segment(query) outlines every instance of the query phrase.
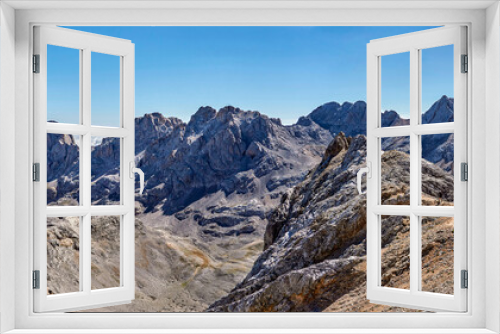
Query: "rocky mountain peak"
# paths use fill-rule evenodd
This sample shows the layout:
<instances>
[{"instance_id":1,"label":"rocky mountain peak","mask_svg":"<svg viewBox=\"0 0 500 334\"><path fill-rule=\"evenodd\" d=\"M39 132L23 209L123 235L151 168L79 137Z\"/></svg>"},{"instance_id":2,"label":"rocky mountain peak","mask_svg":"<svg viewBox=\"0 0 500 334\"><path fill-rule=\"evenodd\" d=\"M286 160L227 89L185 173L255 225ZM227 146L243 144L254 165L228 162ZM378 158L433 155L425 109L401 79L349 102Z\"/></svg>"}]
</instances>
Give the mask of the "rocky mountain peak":
<instances>
[{"instance_id":1,"label":"rocky mountain peak","mask_svg":"<svg viewBox=\"0 0 500 334\"><path fill-rule=\"evenodd\" d=\"M227 123L232 121L236 119L246 122L250 122L256 119L261 120L267 120L271 119L269 117L257 111L252 111L248 110L248 111L235 107L229 105L222 108L217 112L216 117L219 121L223 123Z\"/></svg>"},{"instance_id":2,"label":"rocky mountain peak","mask_svg":"<svg viewBox=\"0 0 500 334\"><path fill-rule=\"evenodd\" d=\"M382 123L382 127L387 127L398 126L409 125L409 119L405 119L401 118L399 114L396 111L392 110L387 110L382 113L381 117Z\"/></svg>"},{"instance_id":3,"label":"rocky mountain peak","mask_svg":"<svg viewBox=\"0 0 500 334\"><path fill-rule=\"evenodd\" d=\"M322 105L311 112L307 117L325 129L329 130L331 134L335 136L342 131L347 136L353 136L366 133L366 104L360 101L355 103L345 102L341 105L336 102L330 102ZM303 124L307 123L306 119L300 119L298 123Z\"/></svg>"},{"instance_id":4,"label":"rocky mountain peak","mask_svg":"<svg viewBox=\"0 0 500 334\"><path fill-rule=\"evenodd\" d=\"M443 95L438 101L434 102L427 112L422 115L422 124L438 123L449 122L453 122L454 118L454 99L450 98L445 95Z\"/></svg>"},{"instance_id":5,"label":"rocky mountain peak","mask_svg":"<svg viewBox=\"0 0 500 334\"><path fill-rule=\"evenodd\" d=\"M361 100L358 101L357 100L354 104L354 107L357 108L366 108L366 102Z\"/></svg>"},{"instance_id":6,"label":"rocky mountain peak","mask_svg":"<svg viewBox=\"0 0 500 334\"><path fill-rule=\"evenodd\" d=\"M216 119L223 123L227 123L232 121L236 118L240 118L244 116L245 112L239 108L231 106L226 106L218 110L216 115ZM252 112L246 112L246 114L250 113Z\"/></svg>"},{"instance_id":7,"label":"rocky mountain peak","mask_svg":"<svg viewBox=\"0 0 500 334\"><path fill-rule=\"evenodd\" d=\"M200 132L203 128L208 122L216 117L217 111L213 108L209 106L203 106L198 109L196 113L192 115L190 120L187 126L187 131L196 133Z\"/></svg>"}]
</instances>

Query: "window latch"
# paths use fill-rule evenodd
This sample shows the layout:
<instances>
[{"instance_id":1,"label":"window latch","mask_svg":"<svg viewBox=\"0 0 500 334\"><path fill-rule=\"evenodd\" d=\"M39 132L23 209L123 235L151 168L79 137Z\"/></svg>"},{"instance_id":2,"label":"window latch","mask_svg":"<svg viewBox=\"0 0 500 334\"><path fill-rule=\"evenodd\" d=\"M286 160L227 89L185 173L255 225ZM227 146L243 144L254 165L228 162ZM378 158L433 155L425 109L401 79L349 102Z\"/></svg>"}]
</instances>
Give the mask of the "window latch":
<instances>
[{"instance_id":1,"label":"window latch","mask_svg":"<svg viewBox=\"0 0 500 334\"><path fill-rule=\"evenodd\" d=\"M358 193L361 194L365 194L366 192L367 191L363 192L362 189L362 178L363 174L367 174L367 178L371 178L371 162L367 162L367 167L362 168L358 171L357 176L357 185Z\"/></svg>"},{"instance_id":2,"label":"window latch","mask_svg":"<svg viewBox=\"0 0 500 334\"><path fill-rule=\"evenodd\" d=\"M135 178L135 173L139 174L140 182L140 189L139 194L142 194L144 189L144 185L145 179L144 181L145 176L143 171L140 169L135 167L135 164L132 160L129 164L129 174L130 178L134 180Z\"/></svg>"}]
</instances>

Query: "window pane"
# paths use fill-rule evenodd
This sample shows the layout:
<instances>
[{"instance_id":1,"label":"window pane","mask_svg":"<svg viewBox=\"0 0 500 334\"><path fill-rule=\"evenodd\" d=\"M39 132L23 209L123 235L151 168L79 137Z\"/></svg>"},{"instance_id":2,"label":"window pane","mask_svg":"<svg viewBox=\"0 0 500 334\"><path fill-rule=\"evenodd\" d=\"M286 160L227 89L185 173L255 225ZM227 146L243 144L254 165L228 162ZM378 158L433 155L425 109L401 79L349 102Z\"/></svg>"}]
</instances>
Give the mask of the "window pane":
<instances>
[{"instance_id":1,"label":"window pane","mask_svg":"<svg viewBox=\"0 0 500 334\"><path fill-rule=\"evenodd\" d=\"M59 218L47 217L47 294L56 294L74 292L79 292L79 269L80 217L69 217Z\"/></svg>"},{"instance_id":2,"label":"window pane","mask_svg":"<svg viewBox=\"0 0 500 334\"><path fill-rule=\"evenodd\" d=\"M410 54L408 52L398 54L381 56L381 113L381 126L386 127L409 125L410 111Z\"/></svg>"},{"instance_id":3,"label":"window pane","mask_svg":"<svg viewBox=\"0 0 500 334\"><path fill-rule=\"evenodd\" d=\"M103 126L107 126L120 127L120 88L121 83L120 72L120 57L100 53L92 52L91 61L92 65L91 82L91 94L92 98L91 106L92 110L91 115L91 121L92 125Z\"/></svg>"},{"instance_id":4,"label":"window pane","mask_svg":"<svg viewBox=\"0 0 500 334\"><path fill-rule=\"evenodd\" d=\"M410 285L410 232L410 220L408 216L381 216L381 286L403 289L409 289Z\"/></svg>"},{"instance_id":5,"label":"window pane","mask_svg":"<svg viewBox=\"0 0 500 334\"><path fill-rule=\"evenodd\" d=\"M421 136L422 154L422 205L427 206L452 206L454 202L454 134L436 134L434 135L425 135Z\"/></svg>"},{"instance_id":6,"label":"window pane","mask_svg":"<svg viewBox=\"0 0 500 334\"><path fill-rule=\"evenodd\" d=\"M403 137L381 138L382 153L381 158L381 205L409 205L410 201L410 158L409 154L410 148L409 137Z\"/></svg>"},{"instance_id":7,"label":"window pane","mask_svg":"<svg viewBox=\"0 0 500 334\"><path fill-rule=\"evenodd\" d=\"M80 120L80 50L57 46L47 45L47 120L62 123L79 124Z\"/></svg>"},{"instance_id":8,"label":"window pane","mask_svg":"<svg viewBox=\"0 0 500 334\"><path fill-rule=\"evenodd\" d=\"M120 205L120 150L121 142L120 138L106 137L92 137L92 160L91 171L92 175L91 194L91 199L92 205Z\"/></svg>"},{"instance_id":9,"label":"window pane","mask_svg":"<svg viewBox=\"0 0 500 334\"><path fill-rule=\"evenodd\" d=\"M120 287L120 234L121 216L97 216L91 218L92 254L91 276L92 276L91 288L96 289Z\"/></svg>"},{"instance_id":10,"label":"window pane","mask_svg":"<svg viewBox=\"0 0 500 334\"><path fill-rule=\"evenodd\" d=\"M422 291L434 292L454 295L454 219L451 217L421 217L422 235Z\"/></svg>"},{"instance_id":11,"label":"window pane","mask_svg":"<svg viewBox=\"0 0 500 334\"><path fill-rule=\"evenodd\" d=\"M453 122L454 118L454 101L453 97L454 89L454 73L453 69L454 63L453 55L454 55L453 45L439 47L421 50L421 62L422 66L421 91L422 124Z\"/></svg>"},{"instance_id":12,"label":"window pane","mask_svg":"<svg viewBox=\"0 0 500 334\"><path fill-rule=\"evenodd\" d=\"M54 134L47 134L47 205L54 206L64 206L79 205L79 159L80 135Z\"/></svg>"}]
</instances>

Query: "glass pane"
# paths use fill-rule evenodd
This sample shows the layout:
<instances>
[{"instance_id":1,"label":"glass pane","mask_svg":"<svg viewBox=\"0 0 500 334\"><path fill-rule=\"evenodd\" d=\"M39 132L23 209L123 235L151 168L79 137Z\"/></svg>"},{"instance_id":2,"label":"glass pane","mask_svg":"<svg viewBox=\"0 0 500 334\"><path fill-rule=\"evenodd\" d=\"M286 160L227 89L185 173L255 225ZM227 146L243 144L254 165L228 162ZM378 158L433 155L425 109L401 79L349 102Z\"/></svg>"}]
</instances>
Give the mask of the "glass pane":
<instances>
[{"instance_id":1,"label":"glass pane","mask_svg":"<svg viewBox=\"0 0 500 334\"><path fill-rule=\"evenodd\" d=\"M51 45L47 45L47 120L62 123L79 124L80 120L80 50Z\"/></svg>"},{"instance_id":2,"label":"glass pane","mask_svg":"<svg viewBox=\"0 0 500 334\"><path fill-rule=\"evenodd\" d=\"M381 139L382 152L381 157L381 205L409 205L410 201L410 139L406 135L405 137L390 137Z\"/></svg>"},{"instance_id":3,"label":"glass pane","mask_svg":"<svg viewBox=\"0 0 500 334\"><path fill-rule=\"evenodd\" d=\"M80 217L66 217L62 218L56 217L47 217L47 294L56 294L74 292L79 292L79 253Z\"/></svg>"},{"instance_id":4,"label":"glass pane","mask_svg":"<svg viewBox=\"0 0 500 334\"><path fill-rule=\"evenodd\" d=\"M104 54L100 53L92 52L91 61L91 94L92 98L91 107L91 125L104 126L120 127L120 79L120 57L118 56Z\"/></svg>"},{"instance_id":5,"label":"glass pane","mask_svg":"<svg viewBox=\"0 0 500 334\"><path fill-rule=\"evenodd\" d=\"M91 274L92 278L91 287L93 289L111 288L120 286L120 234L121 216L96 216L91 218L91 235L92 241Z\"/></svg>"},{"instance_id":6,"label":"glass pane","mask_svg":"<svg viewBox=\"0 0 500 334\"><path fill-rule=\"evenodd\" d=\"M382 56L381 59L381 118L381 127L387 127L408 125L410 116L410 54L408 52L398 54Z\"/></svg>"},{"instance_id":7,"label":"glass pane","mask_svg":"<svg viewBox=\"0 0 500 334\"><path fill-rule=\"evenodd\" d=\"M91 199L92 205L116 205L120 204L120 145L121 141L120 138L106 137L92 137L92 158L91 171L92 175L91 182Z\"/></svg>"},{"instance_id":8,"label":"glass pane","mask_svg":"<svg viewBox=\"0 0 500 334\"><path fill-rule=\"evenodd\" d=\"M403 289L410 289L410 220L408 216L381 216L381 286Z\"/></svg>"},{"instance_id":9,"label":"glass pane","mask_svg":"<svg viewBox=\"0 0 500 334\"><path fill-rule=\"evenodd\" d=\"M421 135L422 147L422 160L421 164L422 180L422 205L427 206L453 206L454 196L454 134L436 134L434 135Z\"/></svg>"},{"instance_id":10,"label":"glass pane","mask_svg":"<svg viewBox=\"0 0 500 334\"><path fill-rule=\"evenodd\" d=\"M79 205L79 157L80 135L56 134L47 134L47 205L52 206L68 206Z\"/></svg>"},{"instance_id":11,"label":"glass pane","mask_svg":"<svg viewBox=\"0 0 500 334\"><path fill-rule=\"evenodd\" d=\"M421 217L422 237L422 291L433 292L454 295L454 219L451 217Z\"/></svg>"},{"instance_id":12,"label":"glass pane","mask_svg":"<svg viewBox=\"0 0 500 334\"><path fill-rule=\"evenodd\" d=\"M453 45L439 47L421 50L421 62L422 66L421 91L422 124L453 122L454 118L454 101L453 97L454 89L454 73L453 69L454 63L453 55L454 55Z\"/></svg>"}]
</instances>

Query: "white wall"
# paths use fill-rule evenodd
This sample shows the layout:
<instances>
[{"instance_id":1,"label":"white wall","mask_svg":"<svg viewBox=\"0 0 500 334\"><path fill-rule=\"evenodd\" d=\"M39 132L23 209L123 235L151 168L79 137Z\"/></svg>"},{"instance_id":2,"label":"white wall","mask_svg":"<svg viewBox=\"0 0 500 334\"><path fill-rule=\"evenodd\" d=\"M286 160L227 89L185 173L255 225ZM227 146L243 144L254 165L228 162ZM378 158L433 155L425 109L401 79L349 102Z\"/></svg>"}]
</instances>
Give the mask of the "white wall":
<instances>
[{"instance_id":1,"label":"white wall","mask_svg":"<svg viewBox=\"0 0 500 334\"><path fill-rule=\"evenodd\" d=\"M10 245L14 250L14 227L15 217L14 202L15 180L14 176L15 152L13 144L15 123L15 107L14 103L15 87L14 83L15 63L15 11L9 6L4 3L0 3L0 38L1 42L0 55L0 177L0 245ZM14 288L15 284L14 277L14 258L11 253L0 252L0 268L10 268L2 271L0 278L0 292L2 297L0 301L0 333L14 328Z\"/></svg>"},{"instance_id":2,"label":"white wall","mask_svg":"<svg viewBox=\"0 0 500 334\"><path fill-rule=\"evenodd\" d=\"M499 4L496 3L487 9L486 16L486 55L485 64L487 69L486 76L486 118L488 121L486 124L486 157L485 172L487 176L486 189L486 208L497 208L489 213L487 217L491 223L487 224L486 237L486 254L500 254L500 247L498 240L500 233L500 171L499 169L500 163L500 48L499 44L500 38L500 21ZM486 268L486 284L488 288L486 295L486 305L490 305L486 309L486 327L496 332L500 332L499 314L500 314L500 269L498 265L492 266L487 265Z\"/></svg>"}]
</instances>

